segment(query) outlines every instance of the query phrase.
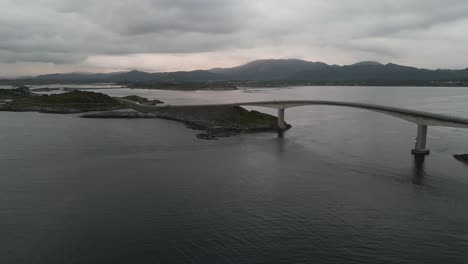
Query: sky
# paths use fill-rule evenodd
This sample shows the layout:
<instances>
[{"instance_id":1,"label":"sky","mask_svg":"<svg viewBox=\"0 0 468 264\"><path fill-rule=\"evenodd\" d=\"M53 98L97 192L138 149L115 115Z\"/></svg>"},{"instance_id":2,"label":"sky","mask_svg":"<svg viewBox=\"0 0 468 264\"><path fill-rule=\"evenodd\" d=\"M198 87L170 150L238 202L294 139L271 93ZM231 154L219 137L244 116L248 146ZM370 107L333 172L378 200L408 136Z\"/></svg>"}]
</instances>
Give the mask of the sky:
<instances>
[{"instance_id":1,"label":"sky","mask_svg":"<svg viewBox=\"0 0 468 264\"><path fill-rule=\"evenodd\" d=\"M341 65L370 60L385 63L389 62L433 69L440 68L463 69L468 67L468 0L254 0L40 0L0 0L0 76L7 77L66 72L101 72L122 71L134 69L153 72L202 69L236 66L257 59L295 58Z\"/></svg>"}]
</instances>

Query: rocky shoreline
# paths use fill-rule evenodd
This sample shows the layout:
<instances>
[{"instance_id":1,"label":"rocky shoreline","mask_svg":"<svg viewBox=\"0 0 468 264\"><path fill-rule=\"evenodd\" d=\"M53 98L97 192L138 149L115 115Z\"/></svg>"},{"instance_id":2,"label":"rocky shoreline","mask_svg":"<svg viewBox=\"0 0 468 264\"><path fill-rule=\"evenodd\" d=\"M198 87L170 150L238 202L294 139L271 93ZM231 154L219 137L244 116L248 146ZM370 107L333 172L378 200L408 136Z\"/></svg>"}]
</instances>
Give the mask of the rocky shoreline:
<instances>
[{"instance_id":1,"label":"rocky shoreline","mask_svg":"<svg viewBox=\"0 0 468 264\"><path fill-rule=\"evenodd\" d=\"M454 155L454 157L458 160L467 164L468 164L468 154L457 154L459 155Z\"/></svg>"},{"instance_id":2,"label":"rocky shoreline","mask_svg":"<svg viewBox=\"0 0 468 264\"><path fill-rule=\"evenodd\" d=\"M0 111L23 112L32 112L53 113L62 114L79 113L93 111L102 111L120 109L125 108L125 104L118 100L107 95L99 93L80 91L75 91L64 93L50 95L46 94L42 95L31 92L28 87L22 87L17 89L6 89L0 90Z\"/></svg>"},{"instance_id":3,"label":"rocky shoreline","mask_svg":"<svg viewBox=\"0 0 468 264\"><path fill-rule=\"evenodd\" d=\"M95 113L90 113L81 116L85 118L158 118L182 122L188 127L192 129L204 131L196 136L201 139L216 139L222 137L227 137L242 133L267 132L274 132L285 131L278 126L277 117L255 111L250 111L238 106L179 106L175 107L167 106L161 106L154 113L144 114L133 110L123 111L114 111ZM291 126L287 125L288 130Z\"/></svg>"},{"instance_id":4,"label":"rocky shoreline","mask_svg":"<svg viewBox=\"0 0 468 264\"><path fill-rule=\"evenodd\" d=\"M190 128L205 131L196 136L201 139L215 139L221 137L226 137L241 133L246 133L272 131L284 131L278 125L278 119L274 116L255 111L249 111L239 106L167 106L156 106L164 102L157 100L152 100L134 95L120 98L116 98L100 93L81 91L75 91L64 93L47 95L41 95L30 92L28 87L0 91L0 111L21 112L36 112L61 114L86 113L83 118L159 118L183 122ZM142 113L133 109L145 108L150 109L151 113ZM292 126L287 125L287 130Z\"/></svg>"},{"instance_id":5,"label":"rocky shoreline","mask_svg":"<svg viewBox=\"0 0 468 264\"><path fill-rule=\"evenodd\" d=\"M0 104L0 111L11 112L37 112L41 113L64 114L74 114L86 112L100 111L115 110L121 109L125 106L103 105L99 106L91 105L80 105L72 106L68 105L58 106L51 106L43 105L45 106L35 105L29 105L18 107L10 104L4 103L6 104Z\"/></svg>"}]
</instances>

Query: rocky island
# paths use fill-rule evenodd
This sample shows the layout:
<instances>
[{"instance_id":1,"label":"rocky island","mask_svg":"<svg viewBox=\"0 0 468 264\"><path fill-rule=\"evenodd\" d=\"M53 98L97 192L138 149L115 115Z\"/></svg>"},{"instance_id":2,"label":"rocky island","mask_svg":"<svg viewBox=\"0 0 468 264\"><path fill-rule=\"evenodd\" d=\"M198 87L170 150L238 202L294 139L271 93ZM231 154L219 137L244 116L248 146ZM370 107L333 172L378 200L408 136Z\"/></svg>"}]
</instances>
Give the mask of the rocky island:
<instances>
[{"instance_id":1,"label":"rocky island","mask_svg":"<svg viewBox=\"0 0 468 264\"><path fill-rule=\"evenodd\" d=\"M203 139L215 139L219 137L225 137L241 133L247 133L273 131L283 131L278 125L277 117L255 111L249 111L239 106L213 106L207 105L205 106L165 106L157 107L155 111L150 113L145 114L134 110L122 111L114 111L88 114L81 116L87 118L159 118L183 122L190 128L204 131L204 133L198 134L197 137ZM287 125L288 130L291 126Z\"/></svg>"},{"instance_id":2,"label":"rocky island","mask_svg":"<svg viewBox=\"0 0 468 264\"><path fill-rule=\"evenodd\" d=\"M465 163L468 164L468 154L460 154L458 155L454 155L454 156L456 159Z\"/></svg>"},{"instance_id":3,"label":"rocky island","mask_svg":"<svg viewBox=\"0 0 468 264\"><path fill-rule=\"evenodd\" d=\"M29 111L51 113L77 113L93 111L103 111L108 110L121 109L126 106L118 100L109 96L99 93L79 91L74 91L66 93L46 95L39 95L24 89L5 89L0 91L0 111L9 111L24 112Z\"/></svg>"},{"instance_id":4,"label":"rocky island","mask_svg":"<svg viewBox=\"0 0 468 264\"><path fill-rule=\"evenodd\" d=\"M197 137L204 139L214 139L218 137L224 137L240 133L248 133L266 131L283 131L278 125L277 117L255 111L249 111L239 106L155 106L164 102L157 100L152 100L134 95L118 98L114 98L101 93L82 91L73 91L59 94L43 95L36 94L26 89L2 89L0 93L0 111L7 111L24 112L29 111L49 113L73 113L96 112L83 115L84 118L159 118L173 120L182 122L191 128L205 131ZM135 110L139 107L151 106L154 111L149 113Z\"/></svg>"}]
</instances>

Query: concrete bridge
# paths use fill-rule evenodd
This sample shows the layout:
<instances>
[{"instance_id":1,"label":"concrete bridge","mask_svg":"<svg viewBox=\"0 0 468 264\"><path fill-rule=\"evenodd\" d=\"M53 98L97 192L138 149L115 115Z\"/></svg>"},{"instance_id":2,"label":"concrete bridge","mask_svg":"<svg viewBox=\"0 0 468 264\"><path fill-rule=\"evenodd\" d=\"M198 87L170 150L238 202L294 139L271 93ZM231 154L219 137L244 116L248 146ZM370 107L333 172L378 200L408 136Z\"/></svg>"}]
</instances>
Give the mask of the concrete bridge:
<instances>
[{"instance_id":1,"label":"concrete bridge","mask_svg":"<svg viewBox=\"0 0 468 264\"><path fill-rule=\"evenodd\" d=\"M270 101L246 102L227 104L193 105L189 106L247 106L271 108L278 110L278 127L286 129L285 116L285 110L289 108L316 105L321 105L347 107L362 109L377 112L402 119L413 123L417 125L417 136L415 142L415 146L412 152L415 155L427 155L431 152L426 148L428 127L430 126L468 128L468 119L447 115L427 112L394 107L385 106L373 104L348 102L334 101L306 100L289 100L285 101ZM138 111L146 113L158 111L157 109L164 106L147 106L133 103L132 108ZM188 105L182 105L180 106L165 106L166 107L183 107Z\"/></svg>"}]
</instances>

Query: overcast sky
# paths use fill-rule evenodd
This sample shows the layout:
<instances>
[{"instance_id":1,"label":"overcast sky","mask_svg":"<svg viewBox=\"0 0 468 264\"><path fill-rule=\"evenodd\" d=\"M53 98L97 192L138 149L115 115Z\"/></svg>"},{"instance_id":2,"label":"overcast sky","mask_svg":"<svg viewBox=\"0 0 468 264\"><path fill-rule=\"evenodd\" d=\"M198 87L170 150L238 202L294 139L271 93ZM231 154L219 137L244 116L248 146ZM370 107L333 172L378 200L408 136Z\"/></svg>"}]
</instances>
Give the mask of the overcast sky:
<instances>
[{"instance_id":1,"label":"overcast sky","mask_svg":"<svg viewBox=\"0 0 468 264\"><path fill-rule=\"evenodd\" d=\"M203 69L234 66L256 59L269 58L297 58L334 64L348 64L364 60L373 60L385 63L390 62L428 68L468 68L468 0L247 0L36 0L0 0L0 76L26 75L53 72L85 71L102 72L136 69L155 72L160 71Z\"/></svg>"}]
</instances>

